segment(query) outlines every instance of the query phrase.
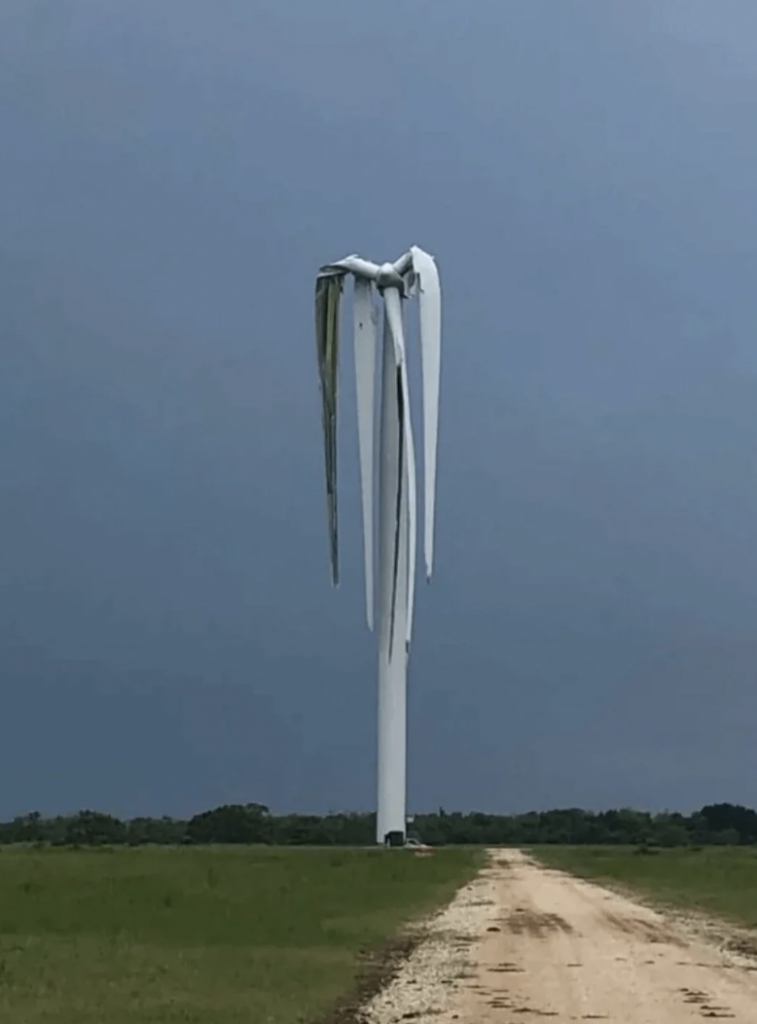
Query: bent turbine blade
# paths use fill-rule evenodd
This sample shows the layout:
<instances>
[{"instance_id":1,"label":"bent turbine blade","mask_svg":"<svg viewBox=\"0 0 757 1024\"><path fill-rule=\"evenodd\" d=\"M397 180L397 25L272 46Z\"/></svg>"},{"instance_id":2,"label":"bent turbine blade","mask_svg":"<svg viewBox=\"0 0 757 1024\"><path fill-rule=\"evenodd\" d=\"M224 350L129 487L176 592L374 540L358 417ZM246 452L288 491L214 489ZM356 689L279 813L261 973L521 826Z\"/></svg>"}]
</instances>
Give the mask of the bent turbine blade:
<instances>
[{"instance_id":1,"label":"bent turbine blade","mask_svg":"<svg viewBox=\"0 0 757 1024\"><path fill-rule=\"evenodd\" d=\"M405 466L405 440L404 435L405 419L403 389L401 383L401 371L398 367L395 371L396 403L398 414L398 429L399 433L398 448L398 467L396 485L392 578L389 638L389 661L394 655L394 637L397 606L397 598L399 583L400 548L403 526L403 491L406 486Z\"/></svg>"},{"instance_id":2,"label":"bent turbine blade","mask_svg":"<svg viewBox=\"0 0 757 1024\"><path fill-rule=\"evenodd\" d=\"M427 580L431 578L433 567L435 506L440 383L441 333L441 290L438 270L434 258L418 247L414 245L411 249L414 270L417 280L420 305L420 329L422 364L424 428L424 551Z\"/></svg>"},{"instance_id":3,"label":"bent turbine blade","mask_svg":"<svg viewBox=\"0 0 757 1024\"><path fill-rule=\"evenodd\" d=\"M392 340L395 358L395 364L398 368L405 363L405 348L401 298L399 289L395 287L386 287L383 293L387 321Z\"/></svg>"},{"instance_id":4,"label":"bent turbine blade","mask_svg":"<svg viewBox=\"0 0 757 1024\"><path fill-rule=\"evenodd\" d=\"M407 610L405 643L408 650L412 632L417 534L417 488L415 452L409 393L401 299L397 288L387 288L384 294L387 321L393 341L397 371L397 378L400 438L400 462L398 481L392 609L392 636L398 578L400 531L407 530L407 597L408 605ZM401 522L402 508L406 508L407 522ZM406 494L406 503L401 502L403 488Z\"/></svg>"},{"instance_id":5,"label":"bent turbine blade","mask_svg":"<svg viewBox=\"0 0 757 1024\"><path fill-rule=\"evenodd\" d=\"M324 265L320 269L320 274L324 275L341 274L349 272L360 278L368 280L375 281L378 275L379 269L379 265L363 259L355 254L353 254L333 263Z\"/></svg>"},{"instance_id":6,"label":"bent turbine blade","mask_svg":"<svg viewBox=\"0 0 757 1024\"><path fill-rule=\"evenodd\" d=\"M335 587L339 581L338 533L337 475L337 406L339 339L339 308L344 276L330 275L317 278L316 282L315 301L317 354L322 404L322 422L324 442L325 468L329 533L331 579Z\"/></svg>"},{"instance_id":7,"label":"bent turbine blade","mask_svg":"<svg viewBox=\"0 0 757 1024\"><path fill-rule=\"evenodd\" d=\"M373 296L373 287L369 281L356 277L354 287L353 318L359 448L361 479L363 522L366 602L366 615L369 629L373 630L374 614L374 498L373 494L374 480L375 379L377 342L377 314Z\"/></svg>"},{"instance_id":8,"label":"bent turbine blade","mask_svg":"<svg viewBox=\"0 0 757 1024\"><path fill-rule=\"evenodd\" d=\"M417 487L415 450L410 407L407 366L404 365L399 369L402 377L403 401L405 420L404 438L405 444L405 485L407 489L407 520L406 524L407 534L407 598L408 604L406 622L406 649L408 653L412 636L415 589L417 530Z\"/></svg>"}]
</instances>

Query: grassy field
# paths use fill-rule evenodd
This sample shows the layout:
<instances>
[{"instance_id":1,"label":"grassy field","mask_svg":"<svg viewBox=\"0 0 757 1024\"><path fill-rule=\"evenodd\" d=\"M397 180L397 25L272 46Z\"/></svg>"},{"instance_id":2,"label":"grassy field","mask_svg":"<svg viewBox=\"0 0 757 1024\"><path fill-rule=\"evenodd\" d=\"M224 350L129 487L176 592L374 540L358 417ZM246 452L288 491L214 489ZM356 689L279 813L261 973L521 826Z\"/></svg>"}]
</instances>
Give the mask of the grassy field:
<instances>
[{"instance_id":1,"label":"grassy field","mask_svg":"<svg viewBox=\"0 0 757 1024\"><path fill-rule=\"evenodd\" d=\"M5 1024L171 1024L288 1024L315 1019L354 985L360 951L380 946L407 920L445 901L475 870L478 855L466 850L440 851L432 858L417 858L403 851L236 848L85 850L31 850L0 848L0 1020Z\"/></svg>"},{"instance_id":2,"label":"grassy field","mask_svg":"<svg viewBox=\"0 0 757 1024\"><path fill-rule=\"evenodd\" d=\"M757 848L744 847L678 848L642 855L634 848L605 846L601 847L537 847L532 851L543 863L569 871L579 876L631 887L659 901L680 907L694 907L757 929Z\"/></svg>"}]
</instances>

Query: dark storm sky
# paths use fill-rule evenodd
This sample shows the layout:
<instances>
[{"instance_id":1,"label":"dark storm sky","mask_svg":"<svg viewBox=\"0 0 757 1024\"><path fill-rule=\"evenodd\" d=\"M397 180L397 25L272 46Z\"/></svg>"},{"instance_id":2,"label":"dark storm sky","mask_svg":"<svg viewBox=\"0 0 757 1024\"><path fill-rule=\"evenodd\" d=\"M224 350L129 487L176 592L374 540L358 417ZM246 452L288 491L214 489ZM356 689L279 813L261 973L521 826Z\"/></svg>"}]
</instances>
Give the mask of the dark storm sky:
<instances>
[{"instance_id":1,"label":"dark storm sky","mask_svg":"<svg viewBox=\"0 0 757 1024\"><path fill-rule=\"evenodd\" d=\"M319 263L356 251L383 260L417 242L439 258L445 300L437 577L420 591L411 675L411 805L508 810L569 804L693 807L718 798L757 804L757 131L757 11L752 0L574 0L389 0L375 5L337 0L3 0L0 16L0 814L94 806L120 813L188 813L224 801L261 800L280 810L373 806L375 688L373 640L364 628L354 405L350 359L345 362L341 461L344 581L337 593L329 589L312 313L313 276Z\"/></svg>"}]
</instances>

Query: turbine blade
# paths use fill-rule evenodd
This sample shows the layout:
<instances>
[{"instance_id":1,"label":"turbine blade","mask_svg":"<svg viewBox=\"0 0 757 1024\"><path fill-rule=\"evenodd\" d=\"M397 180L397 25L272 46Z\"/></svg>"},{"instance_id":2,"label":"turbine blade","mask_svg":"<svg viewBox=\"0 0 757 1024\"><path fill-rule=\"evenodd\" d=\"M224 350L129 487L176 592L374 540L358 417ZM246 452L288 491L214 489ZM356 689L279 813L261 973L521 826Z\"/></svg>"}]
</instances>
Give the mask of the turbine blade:
<instances>
[{"instance_id":1,"label":"turbine blade","mask_svg":"<svg viewBox=\"0 0 757 1024\"><path fill-rule=\"evenodd\" d=\"M411 249L414 272L416 276L420 302L420 329L423 387L424 439L424 553L427 580L431 578L433 566L435 508L440 384L441 334L441 291L438 269L432 256L414 245Z\"/></svg>"},{"instance_id":2,"label":"turbine blade","mask_svg":"<svg viewBox=\"0 0 757 1024\"><path fill-rule=\"evenodd\" d=\"M376 280L380 268L378 264L363 259L355 254L353 254L331 264L327 264L320 268L320 274L324 275L341 274L348 272L353 273L356 277L360 277L371 281Z\"/></svg>"},{"instance_id":3,"label":"turbine blade","mask_svg":"<svg viewBox=\"0 0 757 1024\"><path fill-rule=\"evenodd\" d=\"M322 405L322 421L324 444L331 577L334 587L339 583L337 484L337 406L339 339L339 308L344 276L319 276L316 282L315 302L317 355Z\"/></svg>"},{"instance_id":4,"label":"turbine blade","mask_svg":"<svg viewBox=\"0 0 757 1024\"><path fill-rule=\"evenodd\" d=\"M390 658L394 632L394 625L399 577L399 553L401 533L406 530L407 546L407 620L405 642L407 651L411 640L414 601L417 519L416 465L409 392L401 301L398 289L387 288L384 294L387 322L392 338L397 369L396 383L399 424L399 459L395 522L395 537L392 590L390 637Z\"/></svg>"},{"instance_id":5,"label":"turbine blade","mask_svg":"<svg viewBox=\"0 0 757 1024\"><path fill-rule=\"evenodd\" d=\"M368 626L372 631L374 620L374 452L376 351L377 353L377 316L371 282L357 278L354 287L353 316L359 447L361 479L363 522L366 601L366 613Z\"/></svg>"},{"instance_id":6,"label":"turbine blade","mask_svg":"<svg viewBox=\"0 0 757 1024\"><path fill-rule=\"evenodd\" d=\"M398 460L397 487L395 507L395 521L392 576L392 587L389 640L389 661L393 655L395 620L396 616L397 595L399 580L400 543L403 524L402 515L403 505L402 496L406 483L404 466L405 462L405 443L404 432L405 422L404 399L401 378L401 370L397 367L395 380L397 392L398 423L399 431Z\"/></svg>"},{"instance_id":7,"label":"turbine blade","mask_svg":"<svg viewBox=\"0 0 757 1024\"><path fill-rule=\"evenodd\" d=\"M415 590L417 531L417 487L415 450L411 414L407 369L406 364L401 367L403 397L405 456L405 484L407 492L406 508L407 512L405 527L407 531L407 603L406 634L405 641L408 653L412 636Z\"/></svg>"},{"instance_id":8,"label":"turbine blade","mask_svg":"<svg viewBox=\"0 0 757 1024\"><path fill-rule=\"evenodd\" d=\"M395 270L402 277L412 265L412 250L408 250L396 261L392 264Z\"/></svg>"},{"instance_id":9,"label":"turbine blade","mask_svg":"<svg viewBox=\"0 0 757 1024\"><path fill-rule=\"evenodd\" d=\"M395 363L397 367L402 366L405 360L405 349L401 302L402 302L399 290L395 287L386 287L383 294L387 321L392 339L395 356Z\"/></svg>"}]
</instances>

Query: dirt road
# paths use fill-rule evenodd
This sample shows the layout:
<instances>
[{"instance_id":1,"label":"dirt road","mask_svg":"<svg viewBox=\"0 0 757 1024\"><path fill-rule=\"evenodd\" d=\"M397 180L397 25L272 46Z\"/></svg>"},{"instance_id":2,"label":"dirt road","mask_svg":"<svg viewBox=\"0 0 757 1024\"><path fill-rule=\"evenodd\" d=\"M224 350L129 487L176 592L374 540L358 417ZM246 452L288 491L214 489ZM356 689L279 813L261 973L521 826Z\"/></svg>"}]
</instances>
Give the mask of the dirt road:
<instances>
[{"instance_id":1,"label":"dirt road","mask_svg":"<svg viewBox=\"0 0 757 1024\"><path fill-rule=\"evenodd\" d=\"M740 1024L757 1024L757 960L734 958L665 916L600 887L539 866L518 852L494 852L490 867L435 924L430 944L416 965L408 964L408 971L370 1019L383 1022L413 1020L414 1024L510 1024L545 1017L556 1023L605 1019L620 1024L689 1024L708 1019L728 1019ZM455 937L458 922L467 921L467 943ZM477 935L470 934L475 913Z\"/></svg>"},{"instance_id":2,"label":"dirt road","mask_svg":"<svg viewBox=\"0 0 757 1024\"><path fill-rule=\"evenodd\" d=\"M498 914L486 933L474 951L475 975L460 994L457 1018L465 1024L522 1020L527 1016L551 1018L555 1021L606 1020L624 1024L680 1024L706 1019L729 1019L744 1024L757 1023L757 974L728 963L717 950L697 941L660 915L612 892L536 865L521 854L499 855L490 872Z\"/></svg>"}]
</instances>

